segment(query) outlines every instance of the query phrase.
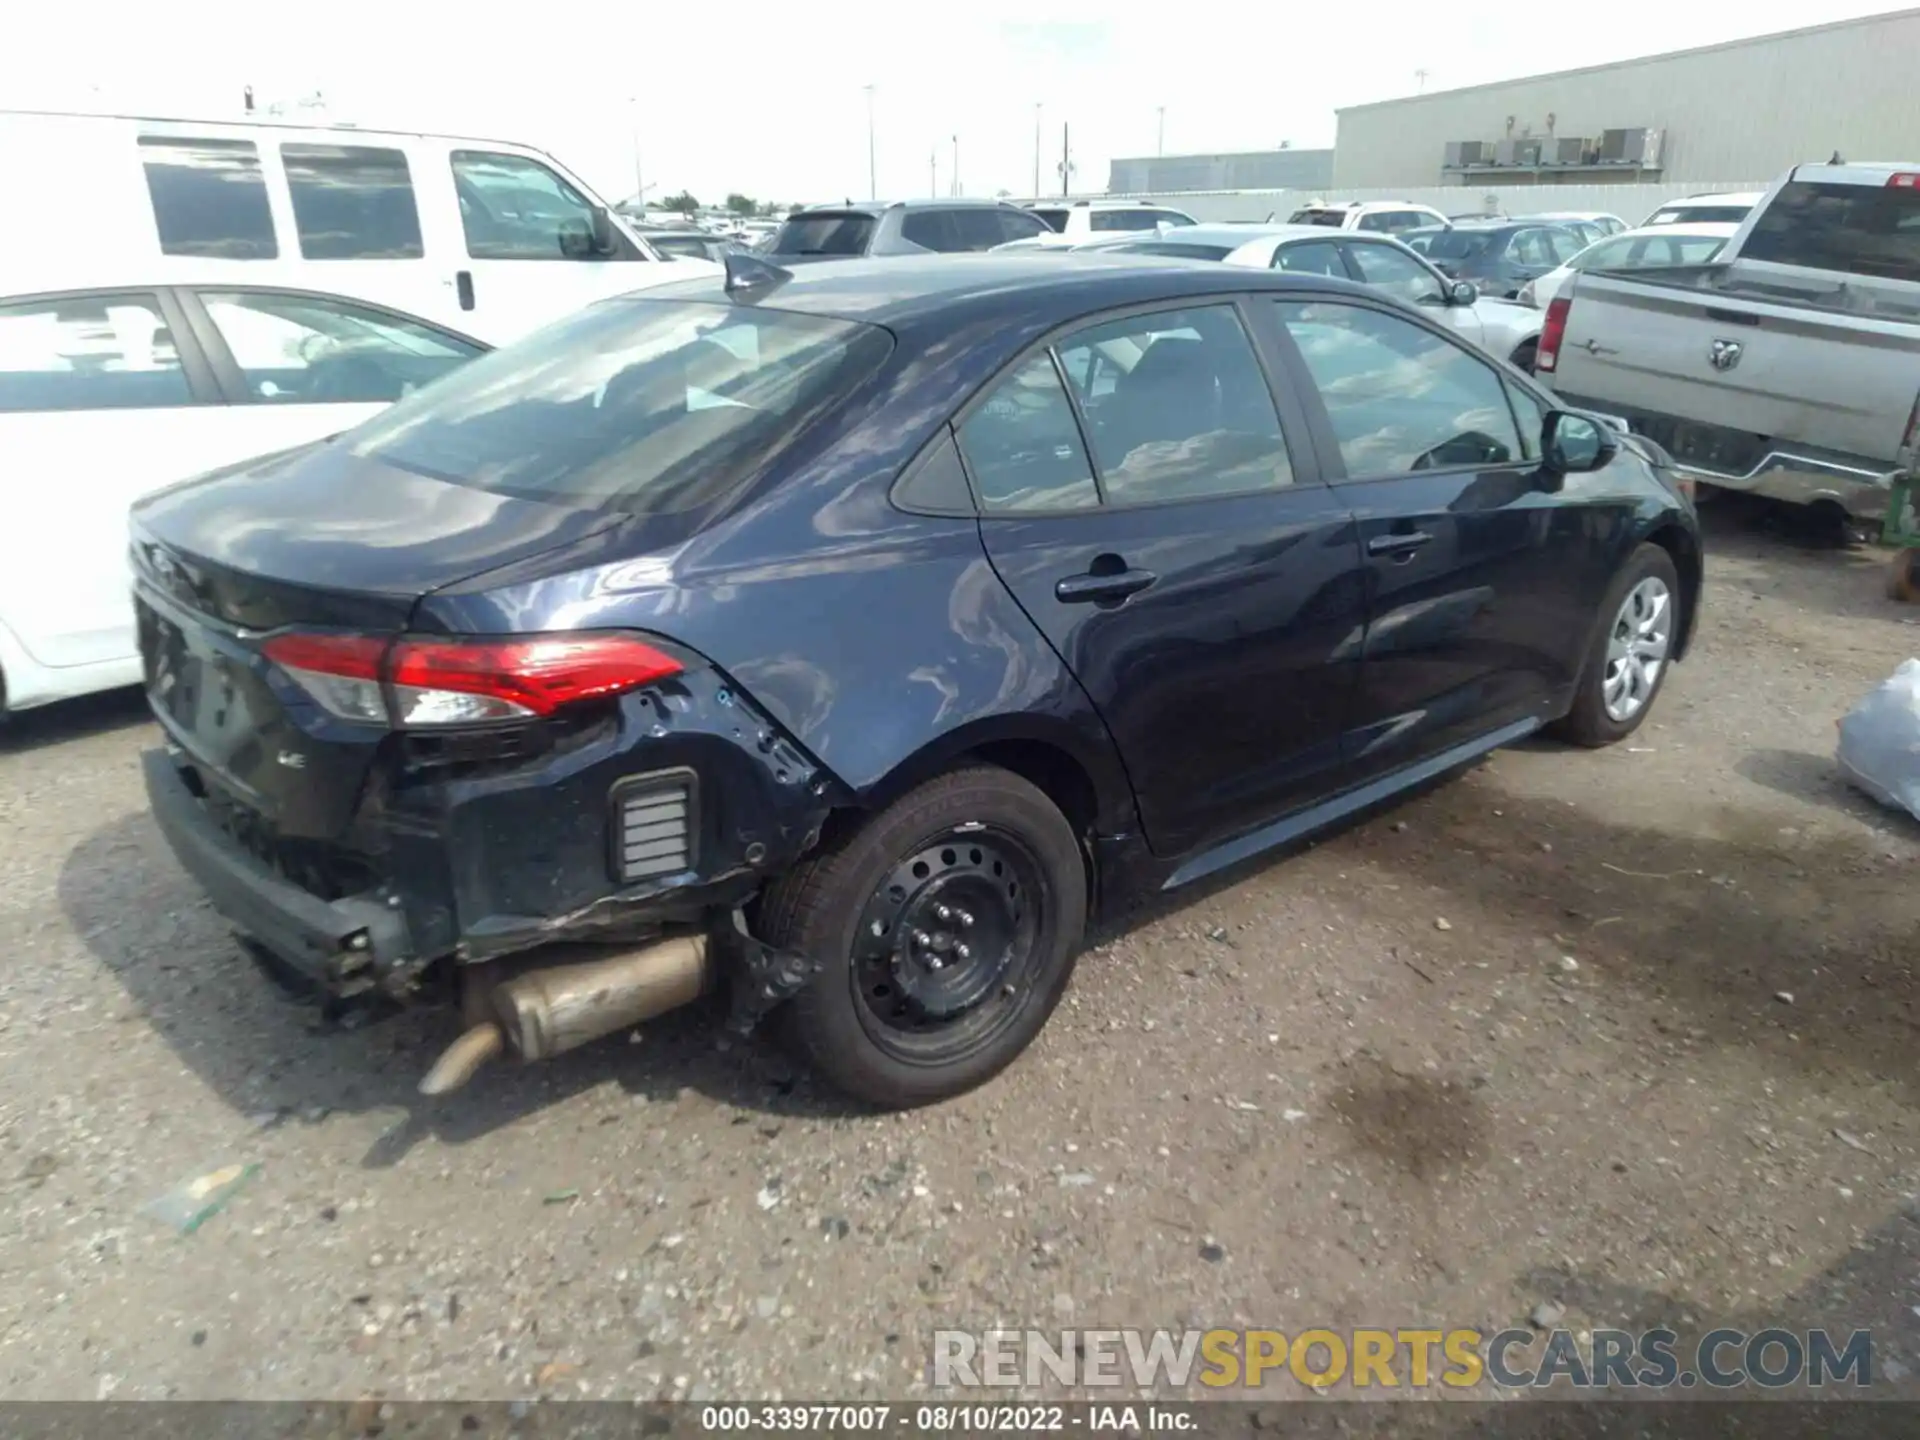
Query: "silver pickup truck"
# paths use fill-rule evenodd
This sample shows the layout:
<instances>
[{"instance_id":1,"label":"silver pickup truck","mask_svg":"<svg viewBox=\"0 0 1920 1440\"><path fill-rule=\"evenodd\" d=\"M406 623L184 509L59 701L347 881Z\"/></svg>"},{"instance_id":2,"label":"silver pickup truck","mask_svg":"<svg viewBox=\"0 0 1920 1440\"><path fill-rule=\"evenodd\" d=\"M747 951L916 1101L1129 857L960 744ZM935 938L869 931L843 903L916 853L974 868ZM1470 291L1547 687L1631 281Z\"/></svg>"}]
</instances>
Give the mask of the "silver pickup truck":
<instances>
[{"instance_id":1,"label":"silver pickup truck","mask_svg":"<svg viewBox=\"0 0 1920 1440\"><path fill-rule=\"evenodd\" d=\"M1537 372L1569 405L1610 412L1668 451L1683 472L1700 482L1804 504L1833 504L1862 519L1883 514L1891 480L1908 465L1920 418L1920 165L1835 164L1799 166L1777 181L1712 263L1632 273L1586 270L1550 305L1537 357Z\"/></svg>"}]
</instances>

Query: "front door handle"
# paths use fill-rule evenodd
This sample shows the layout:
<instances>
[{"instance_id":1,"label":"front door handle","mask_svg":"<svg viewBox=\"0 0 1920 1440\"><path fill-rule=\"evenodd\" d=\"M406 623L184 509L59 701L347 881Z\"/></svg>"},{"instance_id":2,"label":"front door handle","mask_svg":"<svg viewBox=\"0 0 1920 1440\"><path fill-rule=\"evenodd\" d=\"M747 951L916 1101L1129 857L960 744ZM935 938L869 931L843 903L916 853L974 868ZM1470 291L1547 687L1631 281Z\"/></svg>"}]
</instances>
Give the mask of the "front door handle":
<instances>
[{"instance_id":1,"label":"front door handle","mask_svg":"<svg viewBox=\"0 0 1920 1440\"><path fill-rule=\"evenodd\" d=\"M1376 536L1369 539L1366 547L1369 555L1378 556L1410 557L1413 552L1431 542L1434 537L1429 532L1415 531Z\"/></svg>"},{"instance_id":2,"label":"front door handle","mask_svg":"<svg viewBox=\"0 0 1920 1440\"><path fill-rule=\"evenodd\" d=\"M1115 604L1155 584L1157 576L1149 571L1129 568L1109 573L1089 573L1063 578L1055 584L1056 599L1065 604L1085 603Z\"/></svg>"},{"instance_id":3,"label":"front door handle","mask_svg":"<svg viewBox=\"0 0 1920 1440\"><path fill-rule=\"evenodd\" d=\"M471 270L461 270L456 273L455 283L459 308L463 311L472 311L475 307L474 281Z\"/></svg>"}]
</instances>

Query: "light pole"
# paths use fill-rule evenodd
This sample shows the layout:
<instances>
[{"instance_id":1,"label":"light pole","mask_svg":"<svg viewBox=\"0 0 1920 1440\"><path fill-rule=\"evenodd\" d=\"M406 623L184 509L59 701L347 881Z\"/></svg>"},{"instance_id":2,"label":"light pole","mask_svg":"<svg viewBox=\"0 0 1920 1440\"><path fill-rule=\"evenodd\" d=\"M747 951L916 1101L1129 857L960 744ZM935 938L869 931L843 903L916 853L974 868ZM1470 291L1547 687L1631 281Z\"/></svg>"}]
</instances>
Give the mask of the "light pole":
<instances>
[{"instance_id":1,"label":"light pole","mask_svg":"<svg viewBox=\"0 0 1920 1440\"><path fill-rule=\"evenodd\" d=\"M877 177L874 103L875 85L869 83L863 87L866 97L869 138L869 167L870 199L877 201Z\"/></svg>"},{"instance_id":2,"label":"light pole","mask_svg":"<svg viewBox=\"0 0 1920 1440\"><path fill-rule=\"evenodd\" d=\"M956 134L952 136L953 160L951 182L952 193L956 198L962 194L961 186L958 153L958 138Z\"/></svg>"},{"instance_id":3,"label":"light pole","mask_svg":"<svg viewBox=\"0 0 1920 1440\"><path fill-rule=\"evenodd\" d=\"M930 150L929 163L929 189L928 194L930 198L937 198L938 193L937 186L937 149Z\"/></svg>"},{"instance_id":4,"label":"light pole","mask_svg":"<svg viewBox=\"0 0 1920 1440\"><path fill-rule=\"evenodd\" d=\"M1166 108L1163 104L1157 108L1158 121L1156 155L1164 155L1164 131Z\"/></svg>"},{"instance_id":5,"label":"light pole","mask_svg":"<svg viewBox=\"0 0 1920 1440\"><path fill-rule=\"evenodd\" d=\"M638 123L639 96L628 96L630 139L634 169L635 199L637 204L642 202L645 190L642 174L642 161Z\"/></svg>"},{"instance_id":6,"label":"light pole","mask_svg":"<svg viewBox=\"0 0 1920 1440\"><path fill-rule=\"evenodd\" d=\"M1034 180L1033 187L1034 200L1038 201L1041 197L1041 178L1042 120L1043 102L1036 101L1034 106L1035 112Z\"/></svg>"}]
</instances>

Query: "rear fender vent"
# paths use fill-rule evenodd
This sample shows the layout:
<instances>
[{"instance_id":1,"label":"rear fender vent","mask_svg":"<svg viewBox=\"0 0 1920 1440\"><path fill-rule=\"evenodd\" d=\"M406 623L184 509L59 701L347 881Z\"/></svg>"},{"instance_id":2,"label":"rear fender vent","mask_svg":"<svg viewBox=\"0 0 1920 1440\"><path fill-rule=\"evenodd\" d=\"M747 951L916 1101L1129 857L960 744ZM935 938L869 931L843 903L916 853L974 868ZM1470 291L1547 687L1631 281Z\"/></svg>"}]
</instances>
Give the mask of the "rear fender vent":
<instances>
[{"instance_id":1,"label":"rear fender vent","mask_svg":"<svg viewBox=\"0 0 1920 1440\"><path fill-rule=\"evenodd\" d=\"M693 770L682 768L627 778L612 788L610 826L610 865L615 879L630 882L681 874L696 865L697 783Z\"/></svg>"}]
</instances>

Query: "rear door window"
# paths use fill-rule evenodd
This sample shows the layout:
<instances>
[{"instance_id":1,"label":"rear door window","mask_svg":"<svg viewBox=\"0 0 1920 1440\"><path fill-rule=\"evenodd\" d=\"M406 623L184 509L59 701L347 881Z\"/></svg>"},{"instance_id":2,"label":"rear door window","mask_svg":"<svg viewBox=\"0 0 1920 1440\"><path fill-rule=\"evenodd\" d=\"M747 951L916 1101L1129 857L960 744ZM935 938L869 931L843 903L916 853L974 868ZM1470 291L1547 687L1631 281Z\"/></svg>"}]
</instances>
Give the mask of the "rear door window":
<instances>
[{"instance_id":1,"label":"rear door window","mask_svg":"<svg viewBox=\"0 0 1920 1440\"><path fill-rule=\"evenodd\" d=\"M270 292L208 292L199 294L205 310L222 337L252 399L267 403L391 403L484 353L482 348L416 321L337 298Z\"/></svg>"},{"instance_id":2,"label":"rear door window","mask_svg":"<svg viewBox=\"0 0 1920 1440\"><path fill-rule=\"evenodd\" d=\"M1050 227L1032 213L1004 207L997 211L1003 243L1027 239L1050 232Z\"/></svg>"},{"instance_id":3,"label":"rear door window","mask_svg":"<svg viewBox=\"0 0 1920 1440\"><path fill-rule=\"evenodd\" d=\"M952 211L928 209L910 212L903 219L901 230L902 239L930 251L946 253L965 248L961 243Z\"/></svg>"},{"instance_id":4,"label":"rear door window","mask_svg":"<svg viewBox=\"0 0 1920 1440\"><path fill-rule=\"evenodd\" d=\"M1742 258L1885 279L1920 282L1920 187L1792 181L1783 186L1755 222L1744 243Z\"/></svg>"},{"instance_id":5,"label":"rear door window","mask_svg":"<svg viewBox=\"0 0 1920 1440\"><path fill-rule=\"evenodd\" d=\"M0 413L105 410L181 407L195 402L172 334L153 295L135 294L94 295L0 305Z\"/></svg>"},{"instance_id":6,"label":"rear door window","mask_svg":"<svg viewBox=\"0 0 1920 1440\"><path fill-rule=\"evenodd\" d=\"M1050 352L1041 352L1003 379L959 427L960 446L983 508L994 511L1045 511L1096 508L1099 494L1080 431Z\"/></svg>"},{"instance_id":7,"label":"rear door window","mask_svg":"<svg viewBox=\"0 0 1920 1440\"><path fill-rule=\"evenodd\" d=\"M1443 301L1440 285L1430 271L1390 242L1364 242L1355 240L1346 247L1360 274L1363 283L1411 304L1439 304Z\"/></svg>"},{"instance_id":8,"label":"rear door window","mask_svg":"<svg viewBox=\"0 0 1920 1440\"><path fill-rule=\"evenodd\" d=\"M682 513L714 502L757 473L884 363L893 338L880 327L759 307L635 298L600 302L469 364L353 431L354 454L488 492L641 514Z\"/></svg>"},{"instance_id":9,"label":"rear door window","mask_svg":"<svg viewBox=\"0 0 1920 1440\"><path fill-rule=\"evenodd\" d=\"M1309 370L1334 431L1349 478L1383 477L1451 467L1515 463L1524 453L1501 375L1461 346L1410 320L1349 303L1280 301L1275 307Z\"/></svg>"},{"instance_id":10,"label":"rear door window","mask_svg":"<svg viewBox=\"0 0 1920 1440\"><path fill-rule=\"evenodd\" d=\"M876 223L873 217L859 213L812 213L787 219L779 228L770 249L774 254L854 256L866 254Z\"/></svg>"},{"instance_id":11,"label":"rear door window","mask_svg":"<svg viewBox=\"0 0 1920 1440\"><path fill-rule=\"evenodd\" d=\"M228 259L274 259L279 253L259 152L254 142L237 140L140 136L138 146L163 254Z\"/></svg>"},{"instance_id":12,"label":"rear door window","mask_svg":"<svg viewBox=\"0 0 1920 1440\"><path fill-rule=\"evenodd\" d=\"M1069 211L1063 208L1047 207L1049 208L1036 208L1028 212L1040 220L1046 227L1057 233L1064 233L1067 227Z\"/></svg>"},{"instance_id":13,"label":"rear door window","mask_svg":"<svg viewBox=\"0 0 1920 1440\"><path fill-rule=\"evenodd\" d=\"M309 259L407 259L423 257L421 228L407 158L401 150L375 147L288 144L281 146L302 257Z\"/></svg>"},{"instance_id":14,"label":"rear door window","mask_svg":"<svg viewBox=\"0 0 1920 1440\"><path fill-rule=\"evenodd\" d=\"M1277 250L1271 268L1293 273L1321 275L1345 279L1349 278L1335 243L1314 241L1284 245Z\"/></svg>"},{"instance_id":15,"label":"rear door window","mask_svg":"<svg viewBox=\"0 0 1920 1440\"><path fill-rule=\"evenodd\" d=\"M1110 505L1148 503L1252 492L1291 485L1292 471L1271 393L1234 306L1220 305L1138 316L1083 329L1056 343L1062 370L1073 383L1086 421L1105 501Z\"/></svg>"},{"instance_id":16,"label":"rear door window","mask_svg":"<svg viewBox=\"0 0 1920 1440\"><path fill-rule=\"evenodd\" d=\"M973 252L988 250L1010 238L1003 223L1001 212L996 209L983 207L975 209L956 209L947 213L954 250ZM1023 231L1022 236L1033 232Z\"/></svg>"}]
</instances>

